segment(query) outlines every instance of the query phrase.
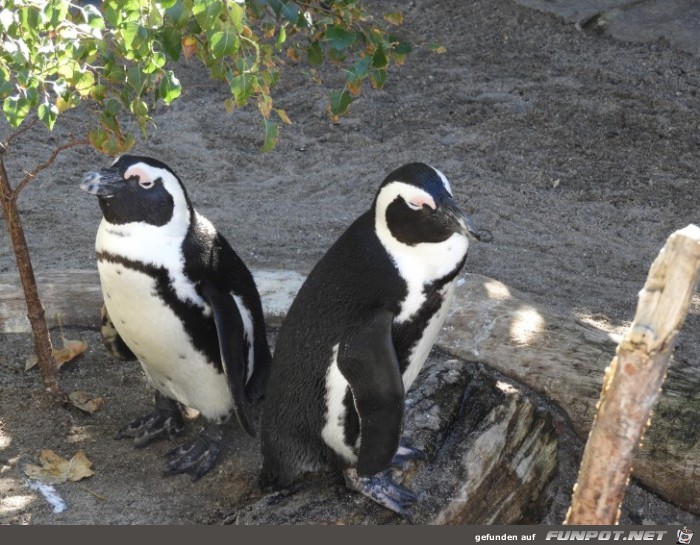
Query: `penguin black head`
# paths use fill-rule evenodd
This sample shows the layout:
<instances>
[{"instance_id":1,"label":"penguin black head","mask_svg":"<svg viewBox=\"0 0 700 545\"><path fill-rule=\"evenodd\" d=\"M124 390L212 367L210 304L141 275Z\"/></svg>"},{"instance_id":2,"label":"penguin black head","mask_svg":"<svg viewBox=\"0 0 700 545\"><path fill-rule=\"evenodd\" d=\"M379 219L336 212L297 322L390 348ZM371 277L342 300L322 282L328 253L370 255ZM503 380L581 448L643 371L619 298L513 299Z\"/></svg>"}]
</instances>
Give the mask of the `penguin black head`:
<instances>
[{"instance_id":1,"label":"penguin black head","mask_svg":"<svg viewBox=\"0 0 700 545\"><path fill-rule=\"evenodd\" d=\"M463 236L469 235L478 240L480 236L478 230L470 218L460 210L453 198L449 182L442 172L424 163L410 163L395 170L386 177L379 189L374 204L377 230L388 229L392 238L406 245L412 246L422 243L441 243L456 234Z\"/></svg>"},{"instance_id":2,"label":"penguin black head","mask_svg":"<svg viewBox=\"0 0 700 545\"><path fill-rule=\"evenodd\" d=\"M81 189L97 196L105 219L111 224L118 225L139 222L161 227L167 224L177 216L182 216L184 220L188 221L191 206L185 188L173 170L160 161L147 157L124 155L115 160L109 167L87 173L82 180Z\"/></svg>"}]
</instances>

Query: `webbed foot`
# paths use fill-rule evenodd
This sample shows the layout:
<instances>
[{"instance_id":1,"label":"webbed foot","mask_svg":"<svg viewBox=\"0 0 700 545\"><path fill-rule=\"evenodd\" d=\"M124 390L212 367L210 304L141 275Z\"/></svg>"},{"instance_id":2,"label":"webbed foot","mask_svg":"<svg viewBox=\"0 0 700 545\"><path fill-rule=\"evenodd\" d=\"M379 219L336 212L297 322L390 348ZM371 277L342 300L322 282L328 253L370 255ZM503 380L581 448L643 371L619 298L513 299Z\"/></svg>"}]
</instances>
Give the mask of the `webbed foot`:
<instances>
[{"instance_id":1,"label":"webbed foot","mask_svg":"<svg viewBox=\"0 0 700 545\"><path fill-rule=\"evenodd\" d=\"M345 469L343 473L347 487L364 495L377 503L406 518L410 518L411 514L410 509L417 499L415 494L392 481L389 475L390 471L384 471L372 476L366 477L359 476L354 468Z\"/></svg>"},{"instance_id":2,"label":"webbed foot","mask_svg":"<svg viewBox=\"0 0 700 545\"><path fill-rule=\"evenodd\" d=\"M405 472L409 470L412 463L419 460L423 461L427 460L427 455L423 450L405 445L402 443L398 448L396 453L392 459L391 464L392 467Z\"/></svg>"},{"instance_id":3,"label":"webbed foot","mask_svg":"<svg viewBox=\"0 0 700 545\"><path fill-rule=\"evenodd\" d=\"M156 407L154 411L134 420L117 432L115 439L134 438L135 447L142 448L155 441L168 438L172 439L182 433L184 429L184 419L177 403L157 392L156 397Z\"/></svg>"},{"instance_id":4,"label":"webbed foot","mask_svg":"<svg viewBox=\"0 0 700 545\"><path fill-rule=\"evenodd\" d=\"M185 443L170 450L165 455L168 460L165 465L163 476L169 476L184 473L190 474L193 482L198 480L212 469L216 464L221 453L222 431L218 425L210 424L201 432L200 436L192 441Z\"/></svg>"}]
</instances>

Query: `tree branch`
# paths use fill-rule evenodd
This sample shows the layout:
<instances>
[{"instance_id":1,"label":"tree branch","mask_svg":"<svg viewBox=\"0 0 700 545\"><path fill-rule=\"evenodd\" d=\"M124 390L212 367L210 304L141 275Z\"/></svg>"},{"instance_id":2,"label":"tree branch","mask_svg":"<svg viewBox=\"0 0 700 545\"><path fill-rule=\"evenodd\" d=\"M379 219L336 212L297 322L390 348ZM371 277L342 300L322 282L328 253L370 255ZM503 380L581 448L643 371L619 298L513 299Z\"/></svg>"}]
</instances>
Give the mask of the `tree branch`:
<instances>
[{"instance_id":1,"label":"tree branch","mask_svg":"<svg viewBox=\"0 0 700 545\"><path fill-rule=\"evenodd\" d=\"M88 145L89 141L85 138L80 140L73 140L65 144L54 149L49 158L44 162L40 164L27 174L13 191L11 199L13 206L16 205L17 199L20 193L32 179L36 177L41 172L52 165L60 153L68 149L82 145Z\"/></svg>"}]
</instances>

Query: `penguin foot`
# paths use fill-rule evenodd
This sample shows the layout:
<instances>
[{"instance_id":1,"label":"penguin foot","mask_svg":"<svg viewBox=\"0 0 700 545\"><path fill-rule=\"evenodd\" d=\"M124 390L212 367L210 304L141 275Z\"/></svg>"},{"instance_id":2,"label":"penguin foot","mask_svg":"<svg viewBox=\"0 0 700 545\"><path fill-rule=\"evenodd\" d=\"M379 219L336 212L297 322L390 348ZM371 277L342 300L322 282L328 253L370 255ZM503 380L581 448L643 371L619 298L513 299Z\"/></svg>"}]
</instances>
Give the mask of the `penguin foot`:
<instances>
[{"instance_id":1,"label":"penguin foot","mask_svg":"<svg viewBox=\"0 0 700 545\"><path fill-rule=\"evenodd\" d=\"M197 481L212 469L218 460L221 452L221 445L223 434L221 428L215 425L208 425L197 439L183 444L168 451L165 456L169 459L164 468L163 476L170 476L182 473L190 473L193 482Z\"/></svg>"},{"instance_id":2,"label":"penguin foot","mask_svg":"<svg viewBox=\"0 0 700 545\"><path fill-rule=\"evenodd\" d=\"M182 433L184 429L184 420L177 402L156 391L155 396L155 411L134 420L116 434L115 439L133 437L135 446L141 448L155 441L167 438L172 439Z\"/></svg>"},{"instance_id":3,"label":"penguin foot","mask_svg":"<svg viewBox=\"0 0 700 545\"><path fill-rule=\"evenodd\" d=\"M427 455L423 450L405 445L400 445L391 462L391 466L405 472L409 469L412 462L419 460L423 461L427 459Z\"/></svg>"},{"instance_id":4,"label":"penguin foot","mask_svg":"<svg viewBox=\"0 0 700 545\"><path fill-rule=\"evenodd\" d=\"M406 518L410 518L411 514L410 509L417 499L416 495L392 481L388 471L382 472L369 477L362 477L358 475L355 468L345 469L343 473L346 485L350 489L358 492L371 499L380 505Z\"/></svg>"}]
</instances>

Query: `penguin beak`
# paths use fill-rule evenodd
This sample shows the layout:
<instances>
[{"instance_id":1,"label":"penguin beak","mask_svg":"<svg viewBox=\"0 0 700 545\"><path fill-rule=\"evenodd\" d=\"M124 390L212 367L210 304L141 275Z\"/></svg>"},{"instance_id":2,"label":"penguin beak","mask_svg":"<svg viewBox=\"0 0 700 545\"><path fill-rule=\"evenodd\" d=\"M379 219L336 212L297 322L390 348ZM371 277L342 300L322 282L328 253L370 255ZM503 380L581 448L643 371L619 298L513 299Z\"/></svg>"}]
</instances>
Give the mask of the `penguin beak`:
<instances>
[{"instance_id":1,"label":"penguin beak","mask_svg":"<svg viewBox=\"0 0 700 545\"><path fill-rule=\"evenodd\" d=\"M126 187L122 176L117 172L106 169L98 171L94 171L86 173L80 185L81 189L91 194L101 197L110 197L122 190Z\"/></svg>"},{"instance_id":2,"label":"penguin beak","mask_svg":"<svg viewBox=\"0 0 700 545\"><path fill-rule=\"evenodd\" d=\"M451 197L445 197L439 200L438 212L444 225L450 229L465 236L469 236L477 241L481 240L481 235L473 220L460 209Z\"/></svg>"}]
</instances>

